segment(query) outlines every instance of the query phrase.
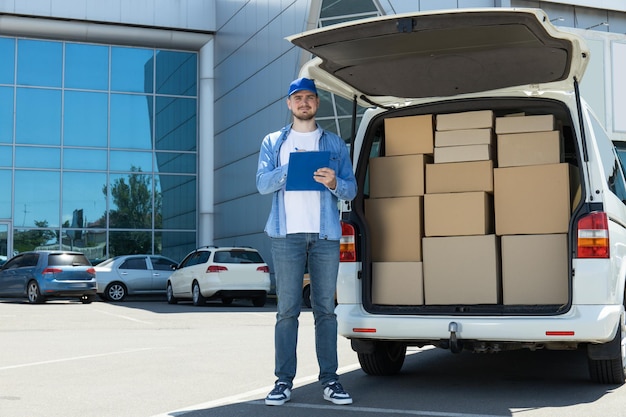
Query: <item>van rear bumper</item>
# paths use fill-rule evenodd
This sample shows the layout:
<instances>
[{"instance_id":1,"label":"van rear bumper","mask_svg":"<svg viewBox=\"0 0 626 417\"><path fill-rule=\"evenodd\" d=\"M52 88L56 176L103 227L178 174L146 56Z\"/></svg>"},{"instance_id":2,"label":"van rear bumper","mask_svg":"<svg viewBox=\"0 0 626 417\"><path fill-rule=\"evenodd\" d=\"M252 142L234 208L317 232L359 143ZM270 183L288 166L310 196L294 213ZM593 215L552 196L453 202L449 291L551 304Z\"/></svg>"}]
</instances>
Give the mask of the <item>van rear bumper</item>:
<instances>
[{"instance_id":1,"label":"van rear bumper","mask_svg":"<svg viewBox=\"0 0 626 417\"><path fill-rule=\"evenodd\" d=\"M336 309L339 335L352 339L394 340L419 343L450 338L450 323L456 323L456 337L461 340L505 342L581 342L602 343L612 340L615 336L622 309L622 305L574 305L567 313L553 316L436 316L380 315L368 313L358 304L339 304Z\"/></svg>"}]
</instances>

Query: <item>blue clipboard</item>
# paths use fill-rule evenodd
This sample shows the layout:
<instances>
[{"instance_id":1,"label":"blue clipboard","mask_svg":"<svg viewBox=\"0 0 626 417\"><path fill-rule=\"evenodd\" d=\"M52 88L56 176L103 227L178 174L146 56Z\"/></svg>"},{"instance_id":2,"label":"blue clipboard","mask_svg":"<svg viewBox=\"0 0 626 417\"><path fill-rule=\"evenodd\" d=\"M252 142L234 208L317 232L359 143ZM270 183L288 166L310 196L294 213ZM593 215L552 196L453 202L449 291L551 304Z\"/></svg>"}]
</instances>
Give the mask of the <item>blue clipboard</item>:
<instances>
[{"instance_id":1,"label":"blue clipboard","mask_svg":"<svg viewBox=\"0 0 626 417\"><path fill-rule=\"evenodd\" d=\"M322 191L326 189L325 185L317 182L313 179L313 175L316 170L323 167L329 167L330 157L330 151L303 151L299 152L294 152L290 153L286 184L286 191Z\"/></svg>"}]
</instances>

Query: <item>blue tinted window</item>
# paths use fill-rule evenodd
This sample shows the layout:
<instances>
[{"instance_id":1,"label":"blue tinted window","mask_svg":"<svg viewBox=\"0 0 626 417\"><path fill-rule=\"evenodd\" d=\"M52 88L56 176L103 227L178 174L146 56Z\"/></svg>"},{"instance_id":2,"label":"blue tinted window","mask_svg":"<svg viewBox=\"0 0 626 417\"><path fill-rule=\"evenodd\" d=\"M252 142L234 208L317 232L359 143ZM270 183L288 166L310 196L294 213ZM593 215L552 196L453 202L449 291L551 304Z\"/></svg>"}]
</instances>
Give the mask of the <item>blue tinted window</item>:
<instances>
[{"instance_id":1,"label":"blue tinted window","mask_svg":"<svg viewBox=\"0 0 626 417\"><path fill-rule=\"evenodd\" d=\"M144 229L152 227L152 211L153 207L152 180L152 176L148 173L132 173L128 174L110 175L109 184L109 220L111 228L127 228Z\"/></svg>"},{"instance_id":2,"label":"blue tinted window","mask_svg":"<svg viewBox=\"0 0 626 417\"><path fill-rule=\"evenodd\" d=\"M132 48L111 47L111 90L116 91L153 93L153 50Z\"/></svg>"},{"instance_id":3,"label":"blue tinted window","mask_svg":"<svg viewBox=\"0 0 626 417\"><path fill-rule=\"evenodd\" d=\"M0 167L11 167L12 165L12 147L8 146L0 146Z\"/></svg>"},{"instance_id":4,"label":"blue tinted window","mask_svg":"<svg viewBox=\"0 0 626 417\"><path fill-rule=\"evenodd\" d=\"M15 149L15 166L18 168L37 168L60 169L60 148L54 147L34 147L30 146L26 147L22 146L17 146Z\"/></svg>"},{"instance_id":5,"label":"blue tinted window","mask_svg":"<svg viewBox=\"0 0 626 417\"><path fill-rule=\"evenodd\" d=\"M60 187L60 173L47 171L33 171L15 170L14 193L15 197L14 206L14 226L32 227L36 226L43 227L48 226L59 227Z\"/></svg>"},{"instance_id":6,"label":"blue tinted window","mask_svg":"<svg viewBox=\"0 0 626 417\"><path fill-rule=\"evenodd\" d=\"M152 102L152 96L138 95L131 95L113 94L111 98L110 139L110 147L117 148L152 149L152 143L151 136L152 128L151 124L153 119L151 116Z\"/></svg>"},{"instance_id":7,"label":"blue tinted window","mask_svg":"<svg viewBox=\"0 0 626 417\"><path fill-rule=\"evenodd\" d=\"M108 90L108 74L109 48L104 46L67 43L65 53L65 88L76 88L102 90Z\"/></svg>"},{"instance_id":8,"label":"blue tinted window","mask_svg":"<svg viewBox=\"0 0 626 417\"><path fill-rule=\"evenodd\" d=\"M191 153L157 152L156 155L156 163L157 165L155 171L162 173L178 173L195 174L197 170L196 157L196 153Z\"/></svg>"},{"instance_id":9,"label":"blue tinted window","mask_svg":"<svg viewBox=\"0 0 626 417\"><path fill-rule=\"evenodd\" d=\"M154 233L155 247L155 253L161 254L179 262L189 253L196 248L196 236L194 231L182 232L164 232L158 231Z\"/></svg>"},{"instance_id":10,"label":"blue tinted window","mask_svg":"<svg viewBox=\"0 0 626 417\"><path fill-rule=\"evenodd\" d=\"M107 147L108 122L108 94L102 93L67 91L65 92L64 113L64 145L99 147Z\"/></svg>"},{"instance_id":11,"label":"blue tinted window","mask_svg":"<svg viewBox=\"0 0 626 417\"><path fill-rule=\"evenodd\" d=\"M14 58L15 56L15 39L9 38L0 38L0 61L3 65L0 65L0 84L14 84L15 62Z\"/></svg>"},{"instance_id":12,"label":"blue tinted window","mask_svg":"<svg viewBox=\"0 0 626 417\"><path fill-rule=\"evenodd\" d=\"M158 150L171 150L192 151L196 150L197 122L196 114L197 112L197 99L161 97L156 97L156 105L155 148Z\"/></svg>"},{"instance_id":13,"label":"blue tinted window","mask_svg":"<svg viewBox=\"0 0 626 417\"><path fill-rule=\"evenodd\" d=\"M86 228L105 227L106 203L106 197L103 191L106 184L106 173L89 173L67 172L63 174L63 198L62 219L63 223L67 222L72 227L82 227ZM82 218L82 224L76 225L71 224ZM78 212L81 216L75 217L74 212Z\"/></svg>"},{"instance_id":14,"label":"blue tinted window","mask_svg":"<svg viewBox=\"0 0 626 417\"><path fill-rule=\"evenodd\" d=\"M61 90L50 90L27 88L17 88L17 97L16 126L15 131L16 143L35 144L60 145L61 123Z\"/></svg>"},{"instance_id":15,"label":"blue tinted window","mask_svg":"<svg viewBox=\"0 0 626 417\"><path fill-rule=\"evenodd\" d=\"M1 199L0 197L0 218L11 218L11 193L5 193ZM0 184L12 184L12 176L10 170L0 170ZM0 153L2 150L0 147Z\"/></svg>"},{"instance_id":16,"label":"blue tinted window","mask_svg":"<svg viewBox=\"0 0 626 417\"><path fill-rule=\"evenodd\" d=\"M18 42L18 57L17 68L18 70L17 83L21 85L57 87L61 87L62 81L62 44L58 42L19 39Z\"/></svg>"},{"instance_id":17,"label":"blue tinted window","mask_svg":"<svg viewBox=\"0 0 626 417\"><path fill-rule=\"evenodd\" d=\"M13 87L0 87L0 143L12 143L13 139ZM2 68L1 64L0 68Z\"/></svg>"},{"instance_id":18,"label":"blue tinted window","mask_svg":"<svg viewBox=\"0 0 626 417\"><path fill-rule=\"evenodd\" d=\"M157 51L156 58L156 93L161 94L195 96L197 95L197 86L196 82L197 76L197 54L193 53L166 51Z\"/></svg>"},{"instance_id":19,"label":"blue tinted window","mask_svg":"<svg viewBox=\"0 0 626 417\"><path fill-rule=\"evenodd\" d=\"M105 171L107 168L107 150L89 150L81 149L65 148L63 152L63 165L65 169L86 170L100 170Z\"/></svg>"},{"instance_id":20,"label":"blue tinted window","mask_svg":"<svg viewBox=\"0 0 626 417\"><path fill-rule=\"evenodd\" d=\"M195 230L196 226L196 192L197 186L195 176L157 175L155 181L155 192L157 200L161 202L156 208L156 219L163 219L155 224L155 228L172 229L180 229Z\"/></svg>"},{"instance_id":21,"label":"blue tinted window","mask_svg":"<svg viewBox=\"0 0 626 417\"><path fill-rule=\"evenodd\" d=\"M134 170L140 170L143 172L152 172L152 152L115 151L110 151L110 165L109 169L112 171L124 171L128 172Z\"/></svg>"}]
</instances>

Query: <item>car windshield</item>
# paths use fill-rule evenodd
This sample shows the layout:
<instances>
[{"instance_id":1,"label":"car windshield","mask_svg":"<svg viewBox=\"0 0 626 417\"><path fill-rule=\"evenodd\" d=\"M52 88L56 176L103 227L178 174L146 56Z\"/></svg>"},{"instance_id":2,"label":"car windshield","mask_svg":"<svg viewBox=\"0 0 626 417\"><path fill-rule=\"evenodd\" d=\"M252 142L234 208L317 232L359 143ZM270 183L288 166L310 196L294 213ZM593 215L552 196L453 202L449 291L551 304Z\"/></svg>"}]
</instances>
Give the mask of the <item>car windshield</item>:
<instances>
[{"instance_id":1,"label":"car windshield","mask_svg":"<svg viewBox=\"0 0 626 417\"><path fill-rule=\"evenodd\" d=\"M244 251L232 250L230 251L220 251L216 252L214 258L214 262L219 263L264 263L264 262L259 253L254 251Z\"/></svg>"},{"instance_id":2,"label":"car windshield","mask_svg":"<svg viewBox=\"0 0 626 417\"><path fill-rule=\"evenodd\" d=\"M74 254L65 253L61 254L50 254L48 260L48 266L89 266L91 265L87 258L82 254Z\"/></svg>"}]
</instances>

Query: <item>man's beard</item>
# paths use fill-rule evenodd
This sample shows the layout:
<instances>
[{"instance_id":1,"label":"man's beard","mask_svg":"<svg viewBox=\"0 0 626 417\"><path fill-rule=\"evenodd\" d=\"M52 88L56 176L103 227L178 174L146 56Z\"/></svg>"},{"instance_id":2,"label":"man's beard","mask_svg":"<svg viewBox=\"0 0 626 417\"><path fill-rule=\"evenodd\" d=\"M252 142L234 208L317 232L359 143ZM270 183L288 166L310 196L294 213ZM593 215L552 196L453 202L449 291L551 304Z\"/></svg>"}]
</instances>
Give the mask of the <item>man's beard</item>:
<instances>
[{"instance_id":1,"label":"man's beard","mask_svg":"<svg viewBox=\"0 0 626 417\"><path fill-rule=\"evenodd\" d=\"M307 121L311 120L315 117L315 113L308 113L304 115L299 115L294 111L292 111L293 116L297 119L301 121Z\"/></svg>"}]
</instances>

